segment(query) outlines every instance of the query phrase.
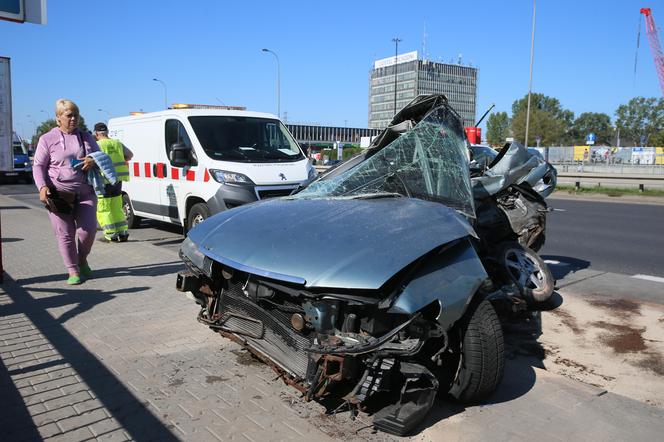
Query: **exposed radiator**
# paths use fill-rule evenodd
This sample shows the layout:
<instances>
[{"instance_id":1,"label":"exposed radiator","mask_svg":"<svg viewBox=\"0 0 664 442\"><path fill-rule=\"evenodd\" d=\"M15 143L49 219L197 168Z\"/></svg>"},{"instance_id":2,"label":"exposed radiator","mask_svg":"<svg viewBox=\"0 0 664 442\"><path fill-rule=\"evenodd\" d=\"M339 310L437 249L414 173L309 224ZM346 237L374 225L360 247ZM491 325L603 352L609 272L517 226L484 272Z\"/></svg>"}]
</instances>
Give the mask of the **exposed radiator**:
<instances>
[{"instance_id":1,"label":"exposed radiator","mask_svg":"<svg viewBox=\"0 0 664 442\"><path fill-rule=\"evenodd\" d=\"M295 375L304 379L307 373L308 357L303 349L311 345L310 339L294 331L290 324L290 314L274 309L264 309L245 297L243 293L241 284L236 284L223 293L221 309L240 316L250 318L257 321L249 320L231 316L223 325L226 330L240 335L253 346L267 355L283 368ZM257 320L263 324L262 338L255 338L261 335Z\"/></svg>"}]
</instances>

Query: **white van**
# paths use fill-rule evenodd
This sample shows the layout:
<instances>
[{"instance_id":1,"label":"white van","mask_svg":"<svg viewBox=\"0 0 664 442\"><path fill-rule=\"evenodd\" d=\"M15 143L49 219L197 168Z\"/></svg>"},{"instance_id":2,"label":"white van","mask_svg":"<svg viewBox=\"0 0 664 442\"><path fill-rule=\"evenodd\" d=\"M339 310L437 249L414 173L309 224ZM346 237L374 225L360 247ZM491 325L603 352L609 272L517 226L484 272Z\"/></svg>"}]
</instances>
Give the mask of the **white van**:
<instances>
[{"instance_id":1,"label":"white van","mask_svg":"<svg viewBox=\"0 0 664 442\"><path fill-rule=\"evenodd\" d=\"M316 172L289 131L275 115L248 111L217 109L193 109L181 104L178 109L114 118L109 121L109 136L121 142L135 154L129 163L130 181L123 183L123 203L130 229L137 227L142 217L182 225L185 232L211 215L243 204L267 198L287 195L316 176Z\"/></svg>"}]
</instances>

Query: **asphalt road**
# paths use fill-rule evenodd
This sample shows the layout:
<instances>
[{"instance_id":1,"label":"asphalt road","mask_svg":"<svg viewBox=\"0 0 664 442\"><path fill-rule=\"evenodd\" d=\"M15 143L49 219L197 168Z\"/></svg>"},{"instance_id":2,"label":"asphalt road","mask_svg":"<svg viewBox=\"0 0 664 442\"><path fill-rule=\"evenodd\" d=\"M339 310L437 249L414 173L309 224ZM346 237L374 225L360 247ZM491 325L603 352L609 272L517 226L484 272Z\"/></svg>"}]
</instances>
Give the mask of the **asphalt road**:
<instances>
[{"instance_id":1,"label":"asphalt road","mask_svg":"<svg viewBox=\"0 0 664 442\"><path fill-rule=\"evenodd\" d=\"M585 269L631 275L640 274L664 277L664 205L654 205L550 199L548 204L556 210L549 214L547 221L547 241L540 254L545 260L558 261L570 267L573 271ZM130 240L151 242L160 246L178 249L182 237L180 227L158 222L144 221L142 227L131 231ZM0 185L0 194L13 196L17 200L34 207L41 206L34 185L18 184Z\"/></svg>"},{"instance_id":2,"label":"asphalt road","mask_svg":"<svg viewBox=\"0 0 664 442\"><path fill-rule=\"evenodd\" d=\"M547 241L540 253L544 260L558 261L568 264L578 269L588 268L593 270L632 275L641 274L664 277L664 205L652 205L612 202L596 202L555 199L549 199L548 204L555 209L547 218Z\"/></svg>"}]
</instances>

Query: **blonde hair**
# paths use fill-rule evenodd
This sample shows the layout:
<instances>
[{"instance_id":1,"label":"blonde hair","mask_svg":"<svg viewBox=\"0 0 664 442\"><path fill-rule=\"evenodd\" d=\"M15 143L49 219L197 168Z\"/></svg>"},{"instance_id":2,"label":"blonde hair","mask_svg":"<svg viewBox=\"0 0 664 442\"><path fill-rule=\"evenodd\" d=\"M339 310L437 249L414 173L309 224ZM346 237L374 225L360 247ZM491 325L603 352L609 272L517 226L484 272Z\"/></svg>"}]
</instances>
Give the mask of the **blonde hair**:
<instances>
[{"instance_id":1,"label":"blonde hair","mask_svg":"<svg viewBox=\"0 0 664 442\"><path fill-rule=\"evenodd\" d=\"M58 99L55 104L55 113L57 118L63 113L68 110L74 112L78 115L81 115L78 107L73 101L65 99Z\"/></svg>"}]
</instances>

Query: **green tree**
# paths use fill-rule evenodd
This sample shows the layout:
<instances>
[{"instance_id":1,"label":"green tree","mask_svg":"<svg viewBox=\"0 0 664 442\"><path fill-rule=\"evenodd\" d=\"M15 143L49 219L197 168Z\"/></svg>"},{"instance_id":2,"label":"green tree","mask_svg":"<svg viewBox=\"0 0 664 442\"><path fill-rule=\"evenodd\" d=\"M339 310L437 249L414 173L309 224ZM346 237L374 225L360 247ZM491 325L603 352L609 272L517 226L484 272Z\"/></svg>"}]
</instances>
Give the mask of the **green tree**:
<instances>
[{"instance_id":1,"label":"green tree","mask_svg":"<svg viewBox=\"0 0 664 442\"><path fill-rule=\"evenodd\" d=\"M531 96L531 108L528 145L535 145L537 136L541 139L541 145L566 144L571 141L571 130L574 117L573 112L562 108L558 99L534 92ZM512 121L511 125L512 133L515 139L522 142L525 137L526 116L528 95L512 103Z\"/></svg>"},{"instance_id":2,"label":"green tree","mask_svg":"<svg viewBox=\"0 0 664 442\"><path fill-rule=\"evenodd\" d=\"M489 115L487 122L487 131L486 138L489 144L495 146L501 146L505 143L505 139L508 137L510 125L509 118L506 112L497 112Z\"/></svg>"},{"instance_id":3,"label":"green tree","mask_svg":"<svg viewBox=\"0 0 664 442\"><path fill-rule=\"evenodd\" d=\"M580 115L574 120L571 132L573 144L584 144L586 136L590 133L596 134L596 144L611 145L614 137L614 130L611 124L609 115L603 113L585 112Z\"/></svg>"},{"instance_id":4,"label":"green tree","mask_svg":"<svg viewBox=\"0 0 664 442\"><path fill-rule=\"evenodd\" d=\"M660 130L660 131L656 133L651 135L649 139L649 145L652 146L660 147L664 147L664 130Z\"/></svg>"},{"instance_id":5,"label":"green tree","mask_svg":"<svg viewBox=\"0 0 664 442\"><path fill-rule=\"evenodd\" d=\"M626 104L620 105L616 111L616 129L620 131L620 137L624 145L630 145L637 146L643 144L650 145L654 144L650 137L655 136L664 129L664 98L653 98L635 97ZM641 140L645 140L644 144Z\"/></svg>"},{"instance_id":6,"label":"green tree","mask_svg":"<svg viewBox=\"0 0 664 442\"><path fill-rule=\"evenodd\" d=\"M58 125L55 119L48 119L41 123L37 128L35 133L32 138L32 145L36 147L39 137L46 133ZM80 116L78 122L77 127L84 132L87 132L88 130L83 116Z\"/></svg>"}]
</instances>

